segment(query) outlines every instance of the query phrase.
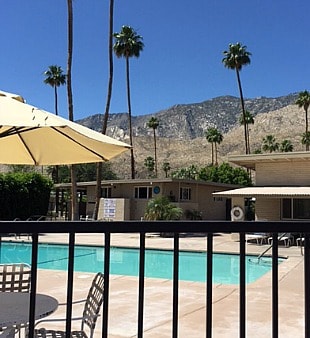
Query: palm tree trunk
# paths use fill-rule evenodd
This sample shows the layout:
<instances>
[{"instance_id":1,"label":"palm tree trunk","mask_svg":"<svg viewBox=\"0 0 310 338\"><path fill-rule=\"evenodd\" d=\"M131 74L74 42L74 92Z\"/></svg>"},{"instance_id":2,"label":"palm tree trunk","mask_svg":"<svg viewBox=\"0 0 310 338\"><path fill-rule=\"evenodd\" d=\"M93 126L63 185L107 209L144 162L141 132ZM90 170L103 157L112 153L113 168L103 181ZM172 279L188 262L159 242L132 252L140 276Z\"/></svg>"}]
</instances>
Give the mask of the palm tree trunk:
<instances>
[{"instance_id":1,"label":"palm tree trunk","mask_svg":"<svg viewBox=\"0 0 310 338\"><path fill-rule=\"evenodd\" d=\"M74 120L73 113L73 99L72 90L71 77L73 46L73 11L72 0L67 0L68 12L68 49L67 72L67 86L68 106L68 110L69 120L72 121ZM71 195L72 203L71 220L78 220L79 214L77 196L76 168L73 164L71 167Z\"/></svg>"},{"instance_id":2,"label":"palm tree trunk","mask_svg":"<svg viewBox=\"0 0 310 338\"><path fill-rule=\"evenodd\" d=\"M154 143L154 149L155 165L155 176L157 179L158 173L157 158L157 151L156 136L155 128L153 129Z\"/></svg>"},{"instance_id":3,"label":"palm tree trunk","mask_svg":"<svg viewBox=\"0 0 310 338\"><path fill-rule=\"evenodd\" d=\"M73 43L73 15L72 0L67 0L68 10L68 48L67 69L67 92L68 102L69 120L72 121L74 120L73 113L73 97L72 93L71 74L72 65Z\"/></svg>"},{"instance_id":4,"label":"palm tree trunk","mask_svg":"<svg viewBox=\"0 0 310 338\"><path fill-rule=\"evenodd\" d=\"M131 108L130 89L130 84L129 73L130 75L129 66L129 58L130 57L126 56L126 72L127 92L128 111L129 127L130 138L131 154L131 178L134 179L135 177L135 165L133 147L133 141L132 122Z\"/></svg>"},{"instance_id":5,"label":"palm tree trunk","mask_svg":"<svg viewBox=\"0 0 310 338\"><path fill-rule=\"evenodd\" d=\"M214 165L214 144L215 143L211 142L211 153L212 165Z\"/></svg>"},{"instance_id":6,"label":"palm tree trunk","mask_svg":"<svg viewBox=\"0 0 310 338\"><path fill-rule=\"evenodd\" d=\"M306 136L308 139L308 109L305 109L305 113L306 117L305 115L306 123ZM309 151L309 145L307 141L306 144L306 151Z\"/></svg>"},{"instance_id":7,"label":"palm tree trunk","mask_svg":"<svg viewBox=\"0 0 310 338\"><path fill-rule=\"evenodd\" d=\"M217 154L217 142L214 143L215 151L215 165L217 166L218 165Z\"/></svg>"},{"instance_id":8,"label":"palm tree trunk","mask_svg":"<svg viewBox=\"0 0 310 338\"><path fill-rule=\"evenodd\" d=\"M113 32L114 10L114 0L110 0L109 17L109 45L108 49L109 61L109 71L108 90L106 103L105 112L103 120L102 130L102 134L106 134L107 127L111 101L113 84L113 70L114 72L113 63ZM102 169L102 162L98 162L96 169L96 200L94 209L93 214L93 219L98 219L98 214L101 195L101 191Z\"/></svg>"},{"instance_id":9,"label":"palm tree trunk","mask_svg":"<svg viewBox=\"0 0 310 338\"><path fill-rule=\"evenodd\" d=\"M57 91L57 87L55 84L54 88L55 104L55 113L57 117L58 115L58 98Z\"/></svg>"},{"instance_id":10,"label":"palm tree trunk","mask_svg":"<svg viewBox=\"0 0 310 338\"><path fill-rule=\"evenodd\" d=\"M246 114L245 111L244 101L242 89L241 83L240 76L238 68L236 68L236 72L238 84L240 96L242 111L244 123L244 129L245 147L245 153L248 154L249 152L248 145L247 128Z\"/></svg>"},{"instance_id":11,"label":"palm tree trunk","mask_svg":"<svg viewBox=\"0 0 310 338\"><path fill-rule=\"evenodd\" d=\"M247 135L248 149L248 153L250 154L251 153L250 146L250 140L249 129L249 125L247 122L246 126L247 124Z\"/></svg>"},{"instance_id":12,"label":"palm tree trunk","mask_svg":"<svg viewBox=\"0 0 310 338\"><path fill-rule=\"evenodd\" d=\"M57 91L57 87L55 84L54 88L55 106L55 113L57 117L58 115L58 98ZM56 202L56 213L58 216L59 206L59 188L56 188L56 194L55 198ZM59 183L59 168L57 164L55 167L55 182L58 183Z\"/></svg>"}]
</instances>

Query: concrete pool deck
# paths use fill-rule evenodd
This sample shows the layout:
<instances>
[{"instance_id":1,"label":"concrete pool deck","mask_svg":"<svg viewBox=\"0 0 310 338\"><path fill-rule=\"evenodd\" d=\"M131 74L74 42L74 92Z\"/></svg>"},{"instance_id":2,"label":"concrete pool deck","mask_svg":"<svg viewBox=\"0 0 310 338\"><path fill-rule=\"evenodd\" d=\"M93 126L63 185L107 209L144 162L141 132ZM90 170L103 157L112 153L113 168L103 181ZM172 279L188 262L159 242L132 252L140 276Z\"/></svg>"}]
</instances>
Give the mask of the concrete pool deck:
<instances>
[{"instance_id":1,"label":"concrete pool deck","mask_svg":"<svg viewBox=\"0 0 310 338\"><path fill-rule=\"evenodd\" d=\"M304 308L303 265L304 260L299 247L293 246L287 248L279 246L279 255L289 257L279 267L279 337L292 338L304 337ZM109 338L123 338L136 337L137 327L138 293L138 278L133 277L110 275L109 321ZM148 338L163 337L171 337L172 303L172 280L145 278L145 289L144 337ZM180 281L179 286L179 338L194 338L205 337L206 297L206 287L204 283ZM263 277L247 286L247 337L272 337L271 324L271 273L267 273ZM239 291L238 286L217 284L213 288L213 338L228 338L239 337ZM46 293L56 297L61 302L65 302L66 294L66 272L39 270L37 292ZM214 238L213 248L215 252L228 252L233 253L239 251L239 243L232 240L231 234L217 234ZM74 286L74 300L86 297L93 275L89 273L75 273ZM180 250L206 250L206 237L202 235L180 236ZM139 234L112 234L111 239L111 246L139 247ZM147 234L146 247L171 249L173 245L173 238L161 238L152 234ZM92 234L77 234L76 239L76 244L103 245L103 236ZM42 234L39 242L66 243L68 238L60 234ZM259 255L269 246L266 245L247 244L247 253ZM47 318L62 317L65 312L65 307L60 307L57 311ZM101 337L101 320L96 325L95 337ZM82 305L74 305L74 315L81 315ZM17 241L28 241L26 235Z\"/></svg>"}]
</instances>

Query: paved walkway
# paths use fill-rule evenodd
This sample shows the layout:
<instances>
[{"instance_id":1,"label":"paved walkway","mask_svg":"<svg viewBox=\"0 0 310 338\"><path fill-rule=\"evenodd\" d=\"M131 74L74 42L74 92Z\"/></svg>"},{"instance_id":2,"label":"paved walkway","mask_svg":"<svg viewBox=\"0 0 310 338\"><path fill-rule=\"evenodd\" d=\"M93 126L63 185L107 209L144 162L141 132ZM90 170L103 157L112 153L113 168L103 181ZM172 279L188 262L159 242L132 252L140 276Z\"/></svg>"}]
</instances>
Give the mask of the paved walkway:
<instances>
[{"instance_id":1,"label":"paved walkway","mask_svg":"<svg viewBox=\"0 0 310 338\"><path fill-rule=\"evenodd\" d=\"M286 248L279 248L280 254L289 258L279 265L279 337L298 338L304 337L303 271L303 259L299 247L292 247ZM115 338L136 337L137 328L138 290L138 279L134 277L119 276L113 275L110 282L109 317L109 338ZM171 337L172 299L172 282L168 280L147 278L145 284L144 338L159 338ZM179 338L194 338L205 337L206 297L206 288L204 283L181 281L179 292ZM271 272L247 286L247 337L272 337L271 330ZM228 338L239 337L239 291L237 286L216 284L213 289L213 338ZM44 292L54 296L61 302L65 302L66 292L66 273L58 271L39 270L38 292ZM85 298L94 274L88 273L75 273L74 288L74 295L75 299ZM214 239L214 250L218 252L239 252L239 243L232 240L231 234L218 234ZM185 236L180 239L180 249L193 250L206 250L206 236ZM139 236L135 234L112 234L111 245L116 246L139 246ZM173 238L162 238L148 233L145 246L156 248L173 248ZM102 245L104 238L100 235L81 234L77 235L76 242L80 244L87 244ZM67 242L67 236L45 234L39 237L41 242ZM247 252L259 255L266 249L268 245L247 244ZM101 337L101 321L98 322L95 337ZM52 317L58 317L66 312L60 307ZM75 315L80 315L82 310L81 305L76 305ZM27 241L27 237L23 237L19 240Z\"/></svg>"}]
</instances>

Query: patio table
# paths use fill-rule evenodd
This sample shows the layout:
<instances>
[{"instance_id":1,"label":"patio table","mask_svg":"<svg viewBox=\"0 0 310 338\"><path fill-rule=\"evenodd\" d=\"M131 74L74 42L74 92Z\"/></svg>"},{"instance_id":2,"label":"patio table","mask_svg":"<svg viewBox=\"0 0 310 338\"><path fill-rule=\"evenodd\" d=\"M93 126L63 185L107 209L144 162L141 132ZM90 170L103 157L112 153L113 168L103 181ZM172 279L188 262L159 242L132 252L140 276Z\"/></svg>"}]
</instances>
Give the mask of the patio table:
<instances>
[{"instance_id":1,"label":"patio table","mask_svg":"<svg viewBox=\"0 0 310 338\"><path fill-rule=\"evenodd\" d=\"M29 320L29 313L30 293L14 292L0 292L0 304L1 308L0 315L0 328L4 328L0 336L1 337L14 337L15 333L15 329L14 326L23 324L27 324ZM49 315L55 311L58 306L58 302L55 298L48 295L40 294L36 294L36 299L35 320L40 319L45 317Z\"/></svg>"}]
</instances>

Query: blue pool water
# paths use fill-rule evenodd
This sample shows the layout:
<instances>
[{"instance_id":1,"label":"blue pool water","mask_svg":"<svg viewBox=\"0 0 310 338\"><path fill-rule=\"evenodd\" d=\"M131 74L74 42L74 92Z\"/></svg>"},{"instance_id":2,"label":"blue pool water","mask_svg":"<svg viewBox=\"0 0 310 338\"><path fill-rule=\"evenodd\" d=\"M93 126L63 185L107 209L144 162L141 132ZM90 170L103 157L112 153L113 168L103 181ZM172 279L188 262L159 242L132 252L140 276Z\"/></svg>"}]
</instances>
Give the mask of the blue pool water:
<instances>
[{"instance_id":1,"label":"blue pool water","mask_svg":"<svg viewBox=\"0 0 310 338\"><path fill-rule=\"evenodd\" d=\"M179 257L179 276L180 280L202 282L206 281L206 253L181 251ZM166 250L156 250L151 249L146 250L145 261L145 277L172 279L173 273L173 252ZM113 247L110 254L110 273L117 275L138 276L139 270L139 253L138 249ZM239 256L227 254L213 254L213 282L225 284L239 284ZM38 268L56 270L67 270L68 259L68 247L65 245L39 244L38 263ZM94 272L103 271L104 257L104 249L101 247L87 246L75 246L75 271L86 272ZM31 245L26 243L16 243L1 242L0 263L21 262L31 263ZM262 263L258 264L253 256L249 256L246 260L246 279L247 283L253 282L271 270L271 261L266 257Z\"/></svg>"}]
</instances>

